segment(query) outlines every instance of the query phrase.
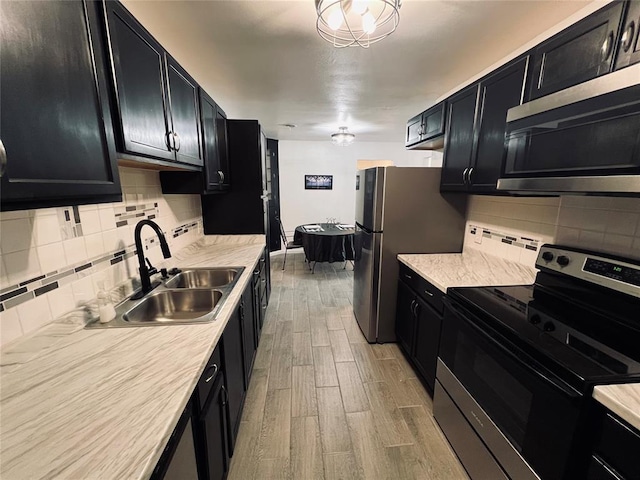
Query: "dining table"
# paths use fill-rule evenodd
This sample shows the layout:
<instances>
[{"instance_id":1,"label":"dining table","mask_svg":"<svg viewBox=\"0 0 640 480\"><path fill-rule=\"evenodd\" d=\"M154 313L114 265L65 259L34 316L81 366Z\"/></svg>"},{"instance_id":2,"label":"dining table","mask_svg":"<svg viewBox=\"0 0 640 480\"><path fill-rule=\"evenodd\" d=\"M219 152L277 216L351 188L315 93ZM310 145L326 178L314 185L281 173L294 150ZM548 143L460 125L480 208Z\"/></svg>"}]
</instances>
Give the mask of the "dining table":
<instances>
[{"instance_id":1,"label":"dining table","mask_svg":"<svg viewBox=\"0 0 640 480\"><path fill-rule=\"evenodd\" d=\"M297 226L294 233L294 243L303 245L305 256L311 269L311 264L313 261L313 271L317 262L345 262L346 268L346 261L353 261L355 257L354 242L355 226L338 223L317 223Z\"/></svg>"}]
</instances>

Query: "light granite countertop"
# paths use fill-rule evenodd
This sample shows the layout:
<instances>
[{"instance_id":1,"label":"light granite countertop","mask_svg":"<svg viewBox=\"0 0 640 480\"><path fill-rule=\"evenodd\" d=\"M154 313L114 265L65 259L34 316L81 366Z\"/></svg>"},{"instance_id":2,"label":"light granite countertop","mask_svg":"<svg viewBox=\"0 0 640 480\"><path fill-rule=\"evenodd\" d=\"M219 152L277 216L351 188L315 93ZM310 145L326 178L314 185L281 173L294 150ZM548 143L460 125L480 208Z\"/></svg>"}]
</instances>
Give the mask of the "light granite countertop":
<instances>
[{"instance_id":1,"label":"light granite countertop","mask_svg":"<svg viewBox=\"0 0 640 480\"><path fill-rule=\"evenodd\" d=\"M0 356L0 478L7 480L51 478L80 479L145 479L150 476L197 382L245 288L251 280L252 272L265 244L263 236L219 236L202 240L173 254L171 266L246 266L215 322L203 325L165 326L85 330L82 313L71 314L43 328L26 339L10 345Z\"/></svg>"},{"instance_id":2,"label":"light granite countertop","mask_svg":"<svg viewBox=\"0 0 640 480\"><path fill-rule=\"evenodd\" d=\"M634 384L604 385L594 387L593 398L633 426L640 431L640 383L632 383Z\"/></svg>"},{"instance_id":3,"label":"light granite countertop","mask_svg":"<svg viewBox=\"0 0 640 480\"><path fill-rule=\"evenodd\" d=\"M463 253L449 254L398 254L398 259L436 287L444 293L451 287L533 284L537 270L512 261L507 260L472 249L467 249Z\"/></svg>"}]
</instances>

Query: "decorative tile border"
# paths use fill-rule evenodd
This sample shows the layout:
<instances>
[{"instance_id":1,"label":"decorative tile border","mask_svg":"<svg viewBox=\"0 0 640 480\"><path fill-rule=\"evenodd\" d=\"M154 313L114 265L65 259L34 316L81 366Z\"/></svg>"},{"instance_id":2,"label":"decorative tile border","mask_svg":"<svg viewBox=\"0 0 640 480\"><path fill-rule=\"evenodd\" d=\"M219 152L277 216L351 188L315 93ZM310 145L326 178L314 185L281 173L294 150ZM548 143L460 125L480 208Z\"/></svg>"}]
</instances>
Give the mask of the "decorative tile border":
<instances>
[{"instance_id":1,"label":"decorative tile border","mask_svg":"<svg viewBox=\"0 0 640 480\"><path fill-rule=\"evenodd\" d=\"M108 254L103 254L86 261L71 265L64 269L54 271L47 274L38 276L7 288L0 290L0 312L7 310L60 287L92 274L100 272L137 254L134 244ZM199 220L173 228L170 233L170 238L175 238L185 234L199 227ZM146 250L159 243L156 236L145 239L144 249ZM163 232L166 237L168 232Z\"/></svg>"},{"instance_id":2,"label":"decorative tile border","mask_svg":"<svg viewBox=\"0 0 640 480\"><path fill-rule=\"evenodd\" d=\"M129 205L117 207L114 209L115 215L116 228L122 227L128 225L133 225L143 219L153 220L159 216L159 210L157 201L152 203L146 203L134 205Z\"/></svg>"},{"instance_id":3,"label":"decorative tile border","mask_svg":"<svg viewBox=\"0 0 640 480\"><path fill-rule=\"evenodd\" d=\"M73 206L69 207L62 207L57 209L57 215L61 231L62 239L65 240L71 239L83 236L82 228L79 210L78 206Z\"/></svg>"},{"instance_id":4,"label":"decorative tile border","mask_svg":"<svg viewBox=\"0 0 640 480\"><path fill-rule=\"evenodd\" d=\"M540 245L541 241L533 238L521 236L517 236L513 234L508 234L494 230L490 230L486 228L473 225L469 225L469 233L472 235L480 235L484 238L495 241L498 241L505 244L537 252Z\"/></svg>"}]
</instances>

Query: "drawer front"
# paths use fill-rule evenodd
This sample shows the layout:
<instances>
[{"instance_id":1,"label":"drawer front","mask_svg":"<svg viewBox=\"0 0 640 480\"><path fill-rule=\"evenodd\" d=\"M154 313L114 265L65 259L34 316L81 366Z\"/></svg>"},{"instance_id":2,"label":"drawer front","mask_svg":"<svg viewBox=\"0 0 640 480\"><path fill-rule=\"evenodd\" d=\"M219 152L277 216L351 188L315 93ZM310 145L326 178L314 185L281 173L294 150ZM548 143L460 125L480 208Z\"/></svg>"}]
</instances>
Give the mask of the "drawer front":
<instances>
[{"instance_id":1,"label":"drawer front","mask_svg":"<svg viewBox=\"0 0 640 480\"><path fill-rule=\"evenodd\" d=\"M606 413L603 419L601 434L594 449L595 454L603 460L625 478L632 479L640 479L640 457L637 452L640 452L640 433L610 413Z\"/></svg>"},{"instance_id":2,"label":"drawer front","mask_svg":"<svg viewBox=\"0 0 640 480\"><path fill-rule=\"evenodd\" d=\"M404 264L400 262L399 274L399 278L408 285L427 303L439 313L443 314L443 304L442 299L445 295L440 290Z\"/></svg>"},{"instance_id":3,"label":"drawer front","mask_svg":"<svg viewBox=\"0 0 640 480\"><path fill-rule=\"evenodd\" d=\"M211 391L218 376L221 375L222 369L220 346L218 345L207 363L203 373L200 378L197 385L197 392L200 409L204 406L207 399Z\"/></svg>"}]
</instances>

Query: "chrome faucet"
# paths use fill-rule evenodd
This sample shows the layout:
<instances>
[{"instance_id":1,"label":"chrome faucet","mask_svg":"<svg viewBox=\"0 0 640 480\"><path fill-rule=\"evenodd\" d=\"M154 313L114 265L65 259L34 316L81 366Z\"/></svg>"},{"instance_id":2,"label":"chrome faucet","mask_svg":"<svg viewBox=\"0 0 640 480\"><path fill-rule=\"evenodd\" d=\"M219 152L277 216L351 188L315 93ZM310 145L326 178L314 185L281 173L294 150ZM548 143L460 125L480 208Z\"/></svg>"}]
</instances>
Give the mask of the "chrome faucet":
<instances>
[{"instance_id":1,"label":"chrome faucet","mask_svg":"<svg viewBox=\"0 0 640 480\"><path fill-rule=\"evenodd\" d=\"M158 237L164 258L170 258L171 256L170 250L164 235L160 227L154 222L148 219L144 219L137 223L135 229L134 236L139 265L139 269L141 284L141 289L139 293L135 295L136 298L140 298L145 295L153 289L150 278L152 274L157 273L156 269L152 267L150 262L148 267L145 261L145 257L142 244L141 235L141 229L146 225L150 226L156 233Z\"/></svg>"}]
</instances>

